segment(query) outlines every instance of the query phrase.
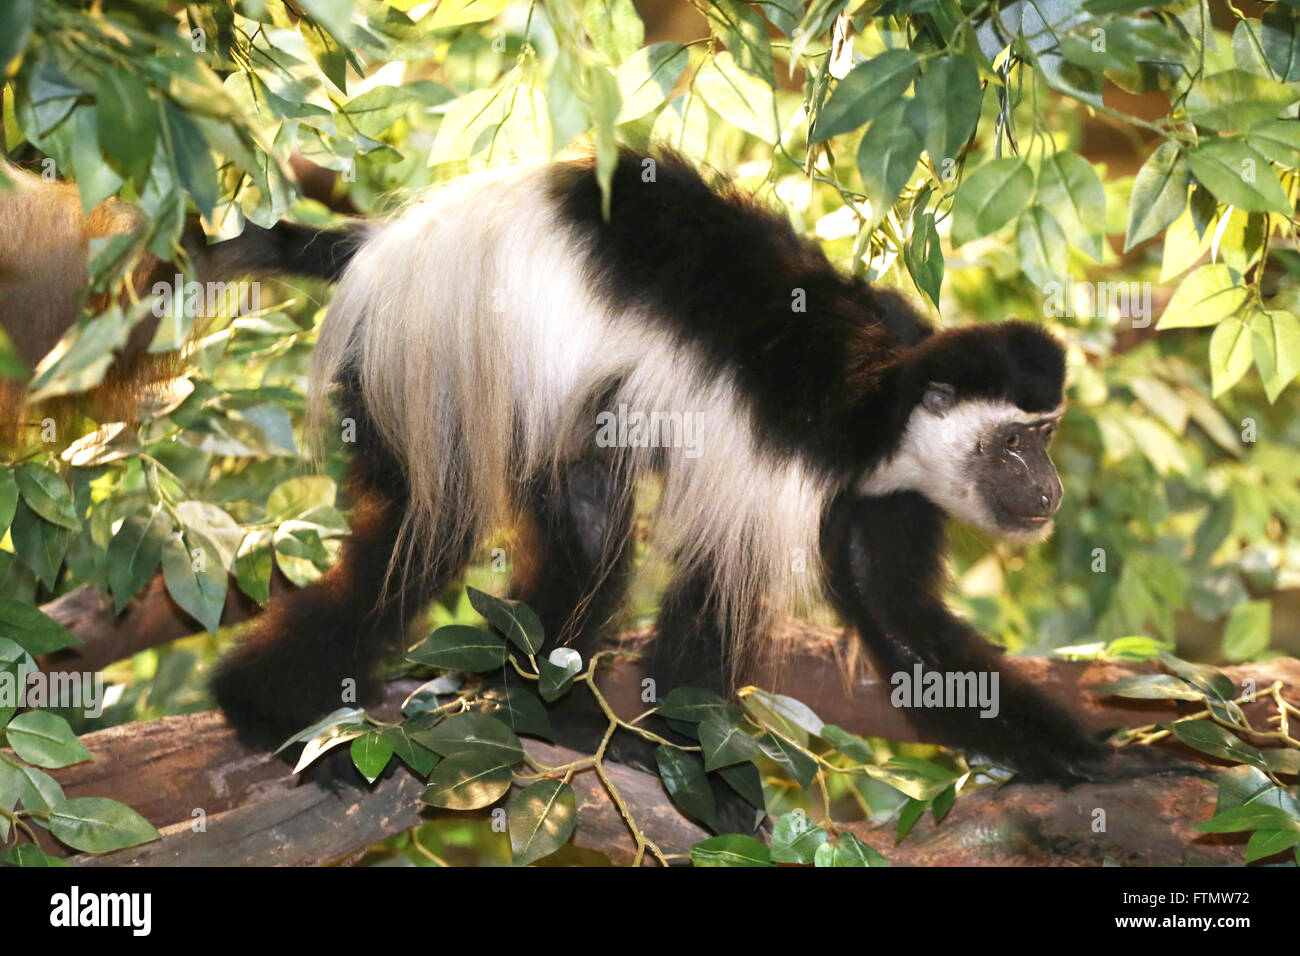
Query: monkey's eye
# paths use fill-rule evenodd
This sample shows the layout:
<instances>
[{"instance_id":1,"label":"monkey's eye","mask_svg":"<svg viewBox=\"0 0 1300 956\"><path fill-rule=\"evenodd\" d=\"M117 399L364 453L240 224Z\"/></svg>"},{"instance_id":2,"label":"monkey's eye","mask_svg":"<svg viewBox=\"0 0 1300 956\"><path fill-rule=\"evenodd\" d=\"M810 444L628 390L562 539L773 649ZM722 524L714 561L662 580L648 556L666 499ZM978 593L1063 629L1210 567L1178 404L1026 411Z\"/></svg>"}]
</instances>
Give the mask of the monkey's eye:
<instances>
[{"instance_id":1,"label":"monkey's eye","mask_svg":"<svg viewBox=\"0 0 1300 956\"><path fill-rule=\"evenodd\" d=\"M952 386L940 383L932 383L926 391L922 399L922 404L925 409L933 414L940 415L952 407L955 401L955 391Z\"/></svg>"},{"instance_id":2,"label":"monkey's eye","mask_svg":"<svg viewBox=\"0 0 1300 956\"><path fill-rule=\"evenodd\" d=\"M1016 432L1006 437L1005 444L1008 449L1014 449L1018 447L1020 443L1020 436Z\"/></svg>"}]
</instances>

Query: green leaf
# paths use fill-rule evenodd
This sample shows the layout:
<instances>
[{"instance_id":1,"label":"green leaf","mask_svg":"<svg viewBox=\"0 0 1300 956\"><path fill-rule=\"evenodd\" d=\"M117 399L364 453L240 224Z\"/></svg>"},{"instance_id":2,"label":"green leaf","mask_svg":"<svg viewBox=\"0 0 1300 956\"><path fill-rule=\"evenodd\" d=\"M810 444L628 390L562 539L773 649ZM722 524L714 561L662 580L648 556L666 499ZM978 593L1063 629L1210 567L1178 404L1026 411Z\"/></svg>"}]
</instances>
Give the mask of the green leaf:
<instances>
[{"instance_id":1,"label":"green leaf","mask_svg":"<svg viewBox=\"0 0 1300 956\"><path fill-rule=\"evenodd\" d=\"M350 754L353 763L368 782L373 783L385 769L394 754L394 748L390 738L386 737L380 732L371 732L355 738L351 741Z\"/></svg>"},{"instance_id":2,"label":"green leaf","mask_svg":"<svg viewBox=\"0 0 1300 956\"><path fill-rule=\"evenodd\" d=\"M767 84L739 68L729 52L723 51L704 63L697 71L694 78L695 88L711 108L729 123L769 143L776 143L779 137L774 92Z\"/></svg>"},{"instance_id":3,"label":"green leaf","mask_svg":"<svg viewBox=\"0 0 1300 956\"><path fill-rule=\"evenodd\" d=\"M1219 323L1212 334L1210 344L1210 360L1212 383L1212 395L1216 398L1234 386L1246 373L1253 361L1253 346L1252 337L1245 320L1238 316L1233 316Z\"/></svg>"},{"instance_id":4,"label":"green leaf","mask_svg":"<svg viewBox=\"0 0 1300 956\"><path fill-rule=\"evenodd\" d=\"M762 781L756 765L752 763L742 763L721 768L717 773L728 786L754 807L759 810L765 810L765 802L762 786Z\"/></svg>"},{"instance_id":5,"label":"green leaf","mask_svg":"<svg viewBox=\"0 0 1300 956\"><path fill-rule=\"evenodd\" d=\"M1250 212L1277 212L1287 216L1291 213L1291 207L1283 190L1267 159L1253 148L1238 140L1218 140L1204 143L1188 154L1188 163L1197 180L1222 202Z\"/></svg>"},{"instance_id":6,"label":"green leaf","mask_svg":"<svg viewBox=\"0 0 1300 956\"><path fill-rule=\"evenodd\" d=\"M163 142L168 146L178 178L202 215L211 217L220 193L217 170L208 141L193 118L168 101L163 106Z\"/></svg>"},{"instance_id":7,"label":"green leaf","mask_svg":"<svg viewBox=\"0 0 1300 956\"><path fill-rule=\"evenodd\" d=\"M805 790L812 784L817 772L817 765L815 761L792 744L770 732L759 739L759 745L764 753L789 773Z\"/></svg>"},{"instance_id":8,"label":"green leaf","mask_svg":"<svg viewBox=\"0 0 1300 956\"><path fill-rule=\"evenodd\" d=\"M519 687L503 688L492 688L484 692L478 705L484 713L494 716L517 734L525 734L549 740L554 738L546 709L539 699L525 688Z\"/></svg>"},{"instance_id":9,"label":"green leaf","mask_svg":"<svg viewBox=\"0 0 1300 956\"><path fill-rule=\"evenodd\" d=\"M1195 825L1194 829L1204 832L1218 833L1243 831L1257 829L1276 829L1300 833L1300 823L1286 811L1276 806L1257 802L1252 802L1221 811L1209 820Z\"/></svg>"},{"instance_id":10,"label":"green leaf","mask_svg":"<svg viewBox=\"0 0 1300 956\"><path fill-rule=\"evenodd\" d=\"M735 723L714 715L707 718L700 723L698 733L703 752L705 769L709 771L754 759L761 752L756 740Z\"/></svg>"},{"instance_id":11,"label":"green leaf","mask_svg":"<svg viewBox=\"0 0 1300 956\"><path fill-rule=\"evenodd\" d=\"M1245 862L1248 863L1283 852L1300 843L1300 829L1273 830L1261 829L1252 834L1247 844Z\"/></svg>"},{"instance_id":12,"label":"green leaf","mask_svg":"<svg viewBox=\"0 0 1300 956\"><path fill-rule=\"evenodd\" d=\"M918 209L912 220L912 231L903 253L906 267L916 285L937 308L939 299L945 267L940 238L934 224L934 213Z\"/></svg>"},{"instance_id":13,"label":"green leaf","mask_svg":"<svg viewBox=\"0 0 1300 956\"><path fill-rule=\"evenodd\" d=\"M1077 153L1062 150L1045 157L1038 172L1038 201L1049 210L1074 245L1100 263L1102 255L1102 241L1106 228L1106 202L1105 193L1100 179L1090 163Z\"/></svg>"},{"instance_id":14,"label":"green leaf","mask_svg":"<svg viewBox=\"0 0 1300 956\"><path fill-rule=\"evenodd\" d=\"M837 852L830 865L840 867L886 867L890 865L890 861L873 848L850 833L839 833Z\"/></svg>"},{"instance_id":15,"label":"green leaf","mask_svg":"<svg viewBox=\"0 0 1300 956\"><path fill-rule=\"evenodd\" d=\"M528 786L513 797L508 808L508 823L513 858L516 865L528 865L560 849L571 837L576 825L576 804L575 795L570 784L557 780L542 780Z\"/></svg>"},{"instance_id":16,"label":"green leaf","mask_svg":"<svg viewBox=\"0 0 1300 956\"><path fill-rule=\"evenodd\" d=\"M825 830L814 825L805 812L792 812L780 816L775 823L771 839L771 859L775 862L811 864L819 847L826 843L829 836Z\"/></svg>"},{"instance_id":17,"label":"green leaf","mask_svg":"<svg viewBox=\"0 0 1300 956\"><path fill-rule=\"evenodd\" d=\"M1227 660L1237 662L1253 659L1265 651L1269 646L1272 605L1269 600L1253 600L1240 603L1233 610L1226 625L1222 642L1222 651Z\"/></svg>"},{"instance_id":18,"label":"green leaf","mask_svg":"<svg viewBox=\"0 0 1300 956\"><path fill-rule=\"evenodd\" d=\"M141 188L147 182L159 131L159 112L146 87L133 73L118 69L102 71L97 90L97 131L100 148L127 175Z\"/></svg>"},{"instance_id":19,"label":"green leaf","mask_svg":"<svg viewBox=\"0 0 1300 956\"><path fill-rule=\"evenodd\" d=\"M582 26L596 48L614 64L621 63L634 53L644 43L644 26L631 0L586 0L582 15Z\"/></svg>"},{"instance_id":20,"label":"green leaf","mask_svg":"<svg viewBox=\"0 0 1300 956\"><path fill-rule=\"evenodd\" d=\"M91 754L78 740L66 720L53 713L41 710L27 711L13 718L4 730L8 742L18 756L28 763L45 768L58 768L91 759Z\"/></svg>"},{"instance_id":21,"label":"green leaf","mask_svg":"<svg viewBox=\"0 0 1300 956\"><path fill-rule=\"evenodd\" d=\"M274 560L272 550L273 532L269 529L257 529L247 533L239 546L236 556L234 569L238 586L242 592L260 604L268 600Z\"/></svg>"},{"instance_id":22,"label":"green leaf","mask_svg":"<svg viewBox=\"0 0 1300 956\"><path fill-rule=\"evenodd\" d=\"M126 518L110 542L107 551L107 581L114 598L115 610L119 615L129 602L152 577L160 563L163 545L174 529L170 518L160 505L143 512L138 512Z\"/></svg>"},{"instance_id":23,"label":"green leaf","mask_svg":"<svg viewBox=\"0 0 1300 956\"><path fill-rule=\"evenodd\" d=\"M730 705L718 695L710 691L688 687L672 689L658 704L657 714L664 718L693 723L698 723L714 715L725 717Z\"/></svg>"},{"instance_id":24,"label":"green leaf","mask_svg":"<svg viewBox=\"0 0 1300 956\"><path fill-rule=\"evenodd\" d=\"M226 571L216 547L204 536L191 530L171 534L163 543L161 561L165 582L169 593L179 606L198 621L206 630L215 635L219 628L226 595L228 581Z\"/></svg>"},{"instance_id":25,"label":"green leaf","mask_svg":"<svg viewBox=\"0 0 1300 956\"><path fill-rule=\"evenodd\" d=\"M717 832L715 800L702 763L696 756L669 745L660 745L656 751L656 759L661 779L671 799L683 812Z\"/></svg>"},{"instance_id":26,"label":"green leaf","mask_svg":"<svg viewBox=\"0 0 1300 956\"><path fill-rule=\"evenodd\" d=\"M286 480L275 487L268 497L267 502L268 517L280 521L302 517L314 508L333 505L336 497L336 485L330 478L322 476L301 476Z\"/></svg>"},{"instance_id":27,"label":"green leaf","mask_svg":"<svg viewBox=\"0 0 1300 956\"><path fill-rule=\"evenodd\" d=\"M1043 287L1061 279L1068 267L1068 250L1066 236L1061 226L1048 210L1042 206L1036 205L1026 210L1018 219L1016 233L1016 248L1023 272L1036 286Z\"/></svg>"},{"instance_id":28,"label":"green leaf","mask_svg":"<svg viewBox=\"0 0 1300 956\"><path fill-rule=\"evenodd\" d=\"M701 162L707 153L709 132L708 110L701 96L686 94L673 98L657 116L653 125L650 137L652 141L661 142L678 153Z\"/></svg>"},{"instance_id":29,"label":"green leaf","mask_svg":"<svg viewBox=\"0 0 1300 956\"><path fill-rule=\"evenodd\" d=\"M514 645L531 656L540 650L544 640L543 626L535 613L523 602L498 597L468 586L466 590L471 606L509 639Z\"/></svg>"},{"instance_id":30,"label":"green leaf","mask_svg":"<svg viewBox=\"0 0 1300 956\"><path fill-rule=\"evenodd\" d=\"M359 134L376 140L395 123L402 119L418 98L408 90L395 86L386 86L375 87L351 99L342 111Z\"/></svg>"},{"instance_id":31,"label":"green leaf","mask_svg":"<svg viewBox=\"0 0 1300 956\"><path fill-rule=\"evenodd\" d=\"M20 501L10 530L15 555L35 573L39 580L49 588L54 588L72 535L70 530L45 521L35 514L25 501Z\"/></svg>"},{"instance_id":32,"label":"green leaf","mask_svg":"<svg viewBox=\"0 0 1300 956\"><path fill-rule=\"evenodd\" d=\"M495 802L509 790L513 777L510 765L500 763L498 758L484 751L466 751L449 756L438 763L429 776L429 784L422 797L422 802L449 810L472 810L487 806Z\"/></svg>"},{"instance_id":33,"label":"green leaf","mask_svg":"<svg viewBox=\"0 0 1300 956\"><path fill-rule=\"evenodd\" d=\"M873 218L880 220L893 205L915 169L921 150L921 141L913 126L903 119L908 102L900 102L895 104L875 121L861 140L857 156L857 165L863 181L864 191L871 204Z\"/></svg>"},{"instance_id":34,"label":"green leaf","mask_svg":"<svg viewBox=\"0 0 1300 956\"><path fill-rule=\"evenodd\" d=\"M1206 76L1192 86L1186 101L1188 115L1196 124L1218 130L1239 130L1276 117L1280 111L1300 98L1300 93L1276 81L1237 68Z\"/></svg>"},{"instance_id":35,"label":"green leaf","mask_svg":"<svg viewBox=\"0 0 1300 956\"><path fill-rule=\"evenodd\" d=\"M0 852L0 865L23 867L68 867L73 865L67 861L47 854L34 844L23 843L11 846Z\"/></svg>"},{"instance_id":36,"label":"green leaf","mask_svg":"<svg viewBox=\"0 0 1300 956\"><path fill-rule=\"evenodd\" d=\"M823 729L820 736L829 743L840 753L854 761L861 764L872 763L875 758L874 752L868 741L835 725L827 724Z\"/></svg>"},{"instance_id":37,"label":"green leaf","mask_svg":"<svg viewBox=\"0 0 1300 956\"><path fill-rule=\"evenodd\" d=\"M1282 311L1269 311L1256 314L1251 323L1255 360L1264 383L1267 396L1270 402L1276 402L1281 393L1300 372L1300 319L1293 313Z\"/></svg>"},{"instance_id":38,"label":"green leaf","mask_svg":"<svg viewBox=\"0 0 1300 956\"><path fill-rule=\"evenodd\" d=\"M1024 160L1007 157L989 161L967 176L958 188L952 209L952 240L954 247L992 233L1014 219L1029 202L1034 189L1034 174Z\"/></svg>"},{"instance_id":39,"label":"green leaf","mask_svg":"<svg viewBox=\"0 0 1300 956\"><path fill-rule=\"evenodd\" d=\"M439 761L439 756L417 742L404 726L384 728L381 733L396 755L420 777L426 778Z\"/></svg>"},{"instance_id":40,"label":"green leaf","mask_svg":"<svg viewBox=\"0 0 1300 956\"><path fill-rule=\"evenodd\" d=\"M6 67L26 46L31 35L36 4L35 0L8 0L0 9L0 76L7 76ZM11 150L18 144L10 141L8 145ZM10 94L5 95L6 102Z\"/></svg>"},{"instance_id":41,"label":"green leaf","mask_svg":"<svg viewBox=\"0 0 1300 956\"><path fill-rule=\"evenodd\" d=\"M1235 314L1248 298L1248 290L1235 279L1230 269L1224 264L1218 263L1197 268L1183 280L1171 298L1156 326L1157 330L1215 325Z\"/></svg>"},{"instance_id":42,"label":"green leaf","mask_svg":"<svg viewBox=\"0 0 1300 956\"><path fill-rule=\"evenodd\" d=\"M514 732L497 718L480 713L468 712L448 717L430 729L411 732L412 739L433 752L443 756L449 756L459 753L471 752L488 754L501 764L510 765L522 760L524 756L523 748Z\"/></svg>"},{"instance_id":43,"label":"green leaf","mask_svg":"<svg viewBox=\"0 0 1300 956\"><path fill-rule=\"evenodd\" d=\"M1200 701L1206 699L1204 693L1191 686L1185 681L1173 675L1161 674L1135 675L1121 678L1113 682L1091 688L1091 693L1097 696L1106 696L1111 695L1136 699L1151 699L1160 700L1169 699L1193 701Z\"/></svg>"},{"instance_id":44,"label":"green leaf","mask_svg":"<svg viewBox=\"0 0 1300 956\"><path fill-rule=\"evenodd\" d=\"M550 702L557 700L569 690L574 679L581 669L581 659L577 652L567 648L556 648L548 658L537 660L539 674L538 691L543 700Z\"/></svg>"},{"instance_id":45,"label":"green leaf","mask_svg":"<svg viewBox=\"0 0 1300 956\"><path fill-rule=\"evenodd\" d=\"M19 498L19 491L13 472L6 468L0 468L0 537L3 537L3 532L8 529L11 524L15 514Z\"/></svg>"},{"instance_id":46,"label":"green leaf","mask_svg":"<svg viewBox=\"0 0 1300 956\"><path fill-rule=\"evenodd\" d=\"M1300 168L1300 125L1295 119L1270 121L1253 128L1246 133L1246 142L1273 161L1293 169Z\"/></svg>"},{"instance_id":47,"label":"green leaf","mask_svg":"<svg viewBox=\"0 0 1300 956\"><path fill-rule=\"evenodd\" d=\"M979 118L983 91L977 69L969 58L960 54L947 54L931 62L917 82L915 99L910 109L918 114L922 121L918 128L924 129L924 146L934 167L942 173L946 161L955 161L974 131Z\"/></svg>"},{"instance_id":48,"label":"green leaf","mask_svg":"<svg viewBox=\"0 0 1300 956\"><path fill-rule=\"evenodd\" d=\"M1264 11L1260 24L1260 42L1265 60L1277 79L1290 83L1300 80L1300 14L1293 8L1289 9L1285 4L1272 4Z\"/></svg>"},{"instance_id":49,"label":"green leaf","mask_svg":"<svg viewBox=\"0 0 1300 956\"><path fill-rule=\"evenodd\" d=\"M919 60L915 54L907 50L896 49L886 51L856 66L839 82L817 116L810 137L810 142L822 142L836 135L857 129L879 115L901 97L919 73Z\"/></svg>"},{"instance_id":50,"label":"green leaf","mask_svg":"<svg viewBox=\"0 0 1300 956\"><path fill-rule=\"evenodd\" d=\"M772 53L765 20L751 5L733 0L711 0L704 9L714 34L720 38L740 68L760 78L770 87L776 87Z\"/></svg>"},{"instance_id":51,"label":"green leaf","mask_svg":"<svg viewBox=\"0 0 1300 956\"><path fill-rule=\"evenodd\" d=\"M80 640L38 608L0 595L0 635L15 642L33 656L46 654L80 644Z\"/></svg>"},{"instance_id":52,"label":"green leaf","mask_svg":"<svg viewBox=\"0 0 1300 956\"><path fill-rule=\"evenodd\" d=\"M794 698L753 688L746 692L742 701L746 709L766 727L802 744L806 744L809 735L819 735L824 727L824 723L811 708Z\"/></svg>"},{"instance_id":53,"label":"green leaf","mask_svg":"<svg viewBox=\"0 0 1300 956\"><path fill-rule=\"evenodd\" d=\"M18 466L14 474L18 488L25 502L34 512L53 524L73 530L79 530L81 523L70 489L58 473L47 467L29 462Z\"/></svg>"},{"instance_id":54,"label":"green leaf","mask_svg":"<svg viewBox=\"0 0 1300 956\"><path fill-rule=\"evenodd\" d=\"M724 834L703 841L692 846L690 852L693 865L699 867L772 867L771 852L767 846L753 837L741 834Z\"/></svg>"},{"instance_id":55,"label":"green leaf","mask_svg":"<svg viewBox=\"0 0 1300 956\"><path fill-rule=\"evenodd\" d=\"M1181 215L1187 204L1190 176L1185 156L1175 143L1165 142L1160 145L1142 166L1135 179L1129 206L1129 219L1125 242L1125 250L1163 231Z\"/></svg>"},{"instance_id":56,"label":"green leaf","mask_svg":"<svg viewBox=\"0 0 1300 956\"><path fill-rule=\"evenodd\" d=\"M689 64L688 50L682 44L665 42L652 44L638 51L620 65L615 72L621 102L615 123L620 124L640 118L662 104L671 94L678 80Z\"/></svg>"},{"instance_id":57,"label":"green leaf","mask_svg":"<svg viewBox=\"0 0 1300 956\"><path fill-rule=\"evenodd\" d=\"M69 798L50 812L48 827L55 837L74 849L86 852L109 852L153 841L161 836L151 824L132 809L114 800L98 797Z\"/></svg>"},{"instance_id":58,"label":"green leaf","mask_svg":"<svg viewBox=\"0 0 1300 956\"><path fill-rule=\"evenodd\" d=\"M505 664L508 654L507 643L489 631L479 628L457 625L449 625L436 630L407 656L407 660L420 664L444 669L477 672L493 671Z\"/></svg>"},{"instance_id":59,"label":"green leaf","mask_svg":"<svg viewBox=\"0 0 1300 956\"><path fill-rule=\"evenodd\" d=\"M313 20L340 40L348 39L353 4L353 0L301 0L301 6ZM442 6L455 4L456 0L450 0L438 8L437 13L442 13Z\"/></svg>"},{"instance_id":60,"label":"green leaf","mask_svg":"<svg viewBox=\"0 0 1300 956\"><path fill-rule=\"evenodd\" d=\"M1207 719L1173 723L1172 728L1175 735L1180 741L1197 750L1218 757L1259 766L1263 760L1257 749L1244 743L1236 736L1226 729Z\"/></svg>"}]
</instances>

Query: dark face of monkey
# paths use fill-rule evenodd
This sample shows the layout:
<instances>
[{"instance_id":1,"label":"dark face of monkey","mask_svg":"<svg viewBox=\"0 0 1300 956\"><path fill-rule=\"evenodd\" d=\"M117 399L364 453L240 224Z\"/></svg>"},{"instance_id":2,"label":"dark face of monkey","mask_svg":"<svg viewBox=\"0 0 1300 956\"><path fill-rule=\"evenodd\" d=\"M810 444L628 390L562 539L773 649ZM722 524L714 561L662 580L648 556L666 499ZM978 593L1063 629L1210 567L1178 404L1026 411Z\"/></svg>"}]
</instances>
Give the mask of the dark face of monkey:
<instances>
[{"instance_id":1,"label":"dark face of monkey","mask_svg":"<svg viewBox=\"0 0 1300 956\"><path fill-rule=\"evenodd\" d=\"M860 493L876 495L899 491L917 491L956 517L1006 539L1025 543L1044 539L1052 533L1052 519L1062 500L1062 486L1047 449L1062 410L1027 412L1008 401L977 398L959 400L952 385L932 382L909 417L900 445L890 458L863 476L858 485Z\"/></svg>"}]
</instances>

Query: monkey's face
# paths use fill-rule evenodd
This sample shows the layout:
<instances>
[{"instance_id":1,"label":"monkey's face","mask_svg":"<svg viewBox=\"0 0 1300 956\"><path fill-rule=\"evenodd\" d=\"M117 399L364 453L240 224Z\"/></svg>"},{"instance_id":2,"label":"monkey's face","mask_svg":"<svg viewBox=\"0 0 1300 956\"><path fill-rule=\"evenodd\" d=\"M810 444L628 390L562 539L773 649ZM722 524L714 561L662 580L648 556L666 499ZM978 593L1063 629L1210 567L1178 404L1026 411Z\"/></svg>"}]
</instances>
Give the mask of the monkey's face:
<instances>
[{"instance_id":1,"label":"monkey's face","mask_svg":"<svg viewBox=\"0 0 1300 956\"><path fill-rule=\"evenodd\" d=\"M857 489L866 495L908 490L920 493L957 518L1008 540L1023 543L1045 540L1051 533L1055 514L1062 499L1062 486L1047 449L1063 408L1046 413L1029 413L1008 402L980 398L959 400L953 387L944 383L931 383L910 415L899 448L892 457L863 477Z\"/></svg>"}]
</instances>

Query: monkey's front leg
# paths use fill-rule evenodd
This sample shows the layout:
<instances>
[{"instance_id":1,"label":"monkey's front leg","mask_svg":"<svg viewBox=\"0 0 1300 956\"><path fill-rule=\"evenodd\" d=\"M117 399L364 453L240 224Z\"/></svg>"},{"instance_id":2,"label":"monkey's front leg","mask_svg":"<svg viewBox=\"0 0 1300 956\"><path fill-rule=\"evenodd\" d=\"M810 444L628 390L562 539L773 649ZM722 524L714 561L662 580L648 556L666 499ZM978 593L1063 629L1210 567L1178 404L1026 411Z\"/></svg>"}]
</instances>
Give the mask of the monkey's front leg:
<instances>
[{"instance_id":1,"label":"monkey's front leg","mask_svg":"<svg viewBox=\"0 0 1300 956\"><path fill-rule=\"evenodd\" d=\"M856 626L883 678L892 682L941 681L940 687L985 688L985 700L927 699L917 687L908 697L907 716L920 729L942 743L980 755L1031 780L1047 780L1067 785L1116 776L1116 749L1090 738L1064 708L1041 693L1005 655L948 610L943 601L943 517L941 511L918 493L899 493L876 498L844 494L834 503L823 526L823 548L833 597L844 618Z\"/></svg>"}]
</instances>

